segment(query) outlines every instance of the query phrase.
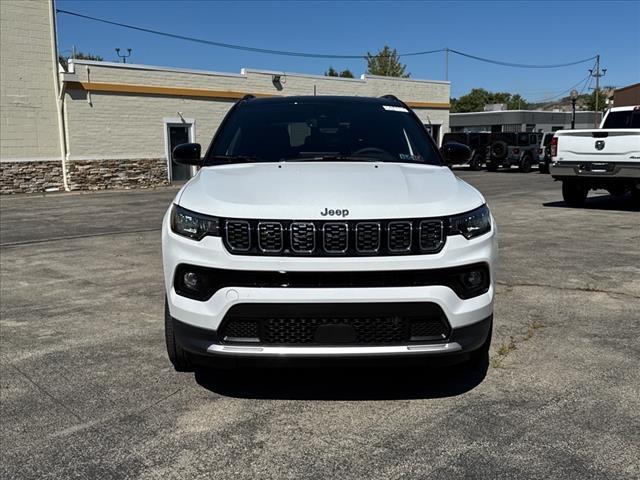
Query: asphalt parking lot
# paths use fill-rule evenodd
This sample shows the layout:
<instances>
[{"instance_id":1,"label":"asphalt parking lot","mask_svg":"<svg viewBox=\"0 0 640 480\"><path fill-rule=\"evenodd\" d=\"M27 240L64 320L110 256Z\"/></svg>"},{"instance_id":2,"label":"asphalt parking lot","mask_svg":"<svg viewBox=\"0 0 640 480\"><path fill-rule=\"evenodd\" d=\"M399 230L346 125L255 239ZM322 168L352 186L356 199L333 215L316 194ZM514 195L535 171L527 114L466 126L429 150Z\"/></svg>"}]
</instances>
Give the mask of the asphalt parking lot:
<instances>
[{"instance_id":1,"label":"asphalt parking lot","mask_svg":"<svg viewBox=\"0 0 640 480\"><path fill-rule=\"evenodd\" d=\"M467 372L459 368L243 369L231 375L175 373L166 357L163 334L163 297L159 229L161 217L176 189L1 198L0 356L2 449L0 476L7 479L22 478L343 478L636 478L640 477L640 213L624 200L603 195L590 199L585 209L565 208L558 185L548 175L456 171L483 192L499 224L501 255L491 361L487 372Z\"/></svg>"}]
</instances>

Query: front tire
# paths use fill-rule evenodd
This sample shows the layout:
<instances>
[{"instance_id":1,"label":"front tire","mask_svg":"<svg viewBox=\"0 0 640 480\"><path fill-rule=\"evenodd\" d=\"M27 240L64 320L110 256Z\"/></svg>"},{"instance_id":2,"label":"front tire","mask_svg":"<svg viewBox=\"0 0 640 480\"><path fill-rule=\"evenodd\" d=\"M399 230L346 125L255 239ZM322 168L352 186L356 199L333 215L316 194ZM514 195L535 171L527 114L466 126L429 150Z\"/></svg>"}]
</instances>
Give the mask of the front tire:
<instances>
[{"instance_id":1,"label":"front tire","mask_svg":"<svg viewBox=\"0 0 640 480\"><path fill-rule=\"evenodd\" d=\"M568 206L575 207L583 207L585 204L588 192L586 186L580 180L563 180L562 185L562 191L563 199Z\"/></svg>"},{"instance_id":2,"label":"front tire","mask_svg":"<svg viewBox=\"0 0 640 480\"><path fill-rule=\"evenodd\" d=\"M173 327L173 320L170 314L166 297L165 298L165 337L167 352L168 356L176 371L181 372L188 372L193 370L188 354L179 344L176 339Z\"/></svg>"},{"instance_id":3,"label":"front tire","mask_svg":"<svg viewBox=\"0 0 640 480\"><path fill-rule=\"evenodd\" d=\"M491 172L495 172L498 170L499 166L497 163L493 162L489 162L486 166L488 171Z\"/></svg>"},{"instance_id":4,"label":"front tire","mask_svg":"<svg viewBox=\"0 0 640 480\"><path fill-rule=\"evenodd\" d=\"M470 170L474 171L478 171L481 170L482 162L483 157L479 154L475 154L469 164Z\"/></svg>"}]
</instances>

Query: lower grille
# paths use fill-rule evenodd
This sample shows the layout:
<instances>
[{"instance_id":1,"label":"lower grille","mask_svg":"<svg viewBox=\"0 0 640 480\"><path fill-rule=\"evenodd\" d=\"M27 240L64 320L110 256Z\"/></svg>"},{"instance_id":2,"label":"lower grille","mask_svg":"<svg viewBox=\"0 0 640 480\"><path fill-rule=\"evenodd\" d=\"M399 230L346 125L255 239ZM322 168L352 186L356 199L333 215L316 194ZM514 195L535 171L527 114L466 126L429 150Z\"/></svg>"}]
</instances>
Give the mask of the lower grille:
<instances>
[{"instance_id":1,"label":"lower grille","mask_svg":"<svg viewBox=\"0 0 640 480\"><path fill-rule=\"evenodd\" d=\"M254 304L237 305L228 312L220 328L220 336L224 343L247 343L275 345L334 345L338 344L363 345L402 345L414 342L436 342L446 340L450 334L450 328L442 311L437 305L428 303L412 304L358 304L336 305L314 304L297 305L281 304L264 304L261 308ZM342 315L329 315L335 312Z\"/></svg>"}]
</instances>

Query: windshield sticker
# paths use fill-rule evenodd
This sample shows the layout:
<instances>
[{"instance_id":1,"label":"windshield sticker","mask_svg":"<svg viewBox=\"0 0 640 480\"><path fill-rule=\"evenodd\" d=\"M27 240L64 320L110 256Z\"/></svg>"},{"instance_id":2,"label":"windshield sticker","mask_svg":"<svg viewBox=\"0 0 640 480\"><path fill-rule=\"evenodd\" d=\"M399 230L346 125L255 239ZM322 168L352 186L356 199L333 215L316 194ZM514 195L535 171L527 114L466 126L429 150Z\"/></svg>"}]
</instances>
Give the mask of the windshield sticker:
<instances>
[{"instance_id":1,"label":"windshield sticker","mask_svg":"<svg viewBox=\"0 0 640 480\"><path fill-rule=\"evenodd\" d=\"M408 111L407 109L403 107L391 106L387 105L383 105L383 108L388 111L394 111L408 113Z\"/></svg>"},{"instance_id":2,"label":"windshield sticker","mask_svg":"<svg viewBox=\"0 0 640 480\"><path fill-rule=\"evenodd\" d=\"M400 153L399 158L404 161L406 161L423 162L423 158L420 154L415 155Z\"/></svg>"}]
</instances>

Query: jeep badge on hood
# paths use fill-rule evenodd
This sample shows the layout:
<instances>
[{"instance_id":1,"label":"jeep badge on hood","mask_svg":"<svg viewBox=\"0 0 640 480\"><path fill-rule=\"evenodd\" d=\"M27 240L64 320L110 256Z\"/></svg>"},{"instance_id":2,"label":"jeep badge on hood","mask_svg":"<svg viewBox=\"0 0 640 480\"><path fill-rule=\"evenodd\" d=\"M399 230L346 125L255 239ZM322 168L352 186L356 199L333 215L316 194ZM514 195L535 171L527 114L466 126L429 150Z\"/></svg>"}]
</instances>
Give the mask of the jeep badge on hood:
<instances>
[{"instance_id":1,"label":"jeep badge on hood","mask_svg":"<svg viewBox=\"0 0 640 480\"><path fill-rule=\"evenodd\" d=\"M345 217L349 215L349 210L347 209L331 209L325 208L325 210L320 212L321 215L326 216L340 216Z\"/></svg>"}]
</instances>

